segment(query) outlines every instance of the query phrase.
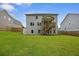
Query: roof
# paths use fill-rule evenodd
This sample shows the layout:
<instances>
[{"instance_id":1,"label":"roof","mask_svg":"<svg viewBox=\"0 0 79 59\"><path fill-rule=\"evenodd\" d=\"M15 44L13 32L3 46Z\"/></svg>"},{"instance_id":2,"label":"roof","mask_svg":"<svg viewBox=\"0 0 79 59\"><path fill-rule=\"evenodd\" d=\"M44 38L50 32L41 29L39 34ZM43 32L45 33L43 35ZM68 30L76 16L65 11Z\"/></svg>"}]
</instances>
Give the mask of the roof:
<instances>
[{"instance_id":1,"label":"roof","mask_svg":"<svg viewBox=\"0 0 79 59\"><path fill-rule=\"evenodd\" d=\"M65 17L63 21L62 21L60 25L64 22L67 16L72 15L79 15L79 13L68 13Z\"/></svg>"},{"instance_id":2,"label":"roof","mask_svg":"<svg viewBox=\"0 0 79 59\"><path fill-rule=\"evenodd\" d=\"M59 14L55 14L47 13L38 13L34 14L24 14L28 16L39 15L57 15Z\"/></svg>"},{"instance_id":3,"label":"roof","mask_svg":"<svg viewBox=\"0 0 79 59\"><path fill-rule=\"evenodd\" d=\"M79 13L68 13L68 15L79 15Z\"/></svg>"},{"instance_id":4,"label":"roof","mask_svg":"<svg viewBox=\"0 0 79 59\"><path fill-rule=\"evenodd\" d=\"M0 11L0 12L4 12L8 14L7 15L13 19L16 23L22 26L23 26L21 22L12 17L6 10L4 10Z\"/></svg>"}]
</instances>

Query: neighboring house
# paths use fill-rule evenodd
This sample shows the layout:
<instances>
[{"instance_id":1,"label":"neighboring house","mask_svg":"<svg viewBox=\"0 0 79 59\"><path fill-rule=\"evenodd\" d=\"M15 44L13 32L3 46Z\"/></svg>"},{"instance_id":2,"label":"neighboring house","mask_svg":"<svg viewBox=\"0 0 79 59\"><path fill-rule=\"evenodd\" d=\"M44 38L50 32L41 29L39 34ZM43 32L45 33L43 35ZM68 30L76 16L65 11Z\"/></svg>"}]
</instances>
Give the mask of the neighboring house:
<instances>
[{"instance_id":1,"label":"neighboring house","mask_svg":"<svg viewBox=\"0 0 79 59\"><path fill-rule=\"evenodd\" d=\"M64 19L61 24L60 27L60 31L70 32L75 33L77 33L78 35L79 31L79 14L68 14Z\"/></svg>"},{"instance_id":2,"label":"neighboring house","mask_svg":"<svg viewBox=\"0 0 79 59\"><path fill-rule=\"evenodd\" d=\"M22 27L21 21L20 23L17 19L16 21L11 15L10 16L6 10L2 10L1 12L0 10L0 30L4 30L15 31L22 31L23 25Z\"/></svg>"},{"instance_id":3,"label":"neighboring house","mask_svg":"<svg viewBox=\"0 0 79 59\"><path fill-rule=\"evenodd\" d=\"M26 14L26 29L24 29L25 31L24 30L25 33L23 34L47 34L45 35L50 34L57 34L57 28L58 30L57 21L57 14Z\"/></svg>"}]
</instances>

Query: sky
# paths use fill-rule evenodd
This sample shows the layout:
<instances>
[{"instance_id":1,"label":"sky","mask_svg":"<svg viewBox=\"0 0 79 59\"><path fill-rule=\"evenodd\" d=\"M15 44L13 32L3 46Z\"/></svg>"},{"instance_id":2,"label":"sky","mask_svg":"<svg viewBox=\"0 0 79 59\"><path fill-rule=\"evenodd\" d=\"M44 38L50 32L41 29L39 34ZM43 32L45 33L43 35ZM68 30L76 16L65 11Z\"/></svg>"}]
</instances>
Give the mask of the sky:
<instances>
[{"instance_id":1,"label":"sky","mask_svg":"<svg viewBox=\"0 0 79 59\"><path fill-rule=\"evenodd\" d=\"M57 17L58 23L58 27L60 27L60 25L63 20L68 13L79 13L79 3L0 3L0 11L4 9L8 11L7 12L11 15L16 19L20 21L25 27L26 25L26 18L25 14L34 13L45 13L58 14L58 19Z\"/></svg>"}]
</instances>

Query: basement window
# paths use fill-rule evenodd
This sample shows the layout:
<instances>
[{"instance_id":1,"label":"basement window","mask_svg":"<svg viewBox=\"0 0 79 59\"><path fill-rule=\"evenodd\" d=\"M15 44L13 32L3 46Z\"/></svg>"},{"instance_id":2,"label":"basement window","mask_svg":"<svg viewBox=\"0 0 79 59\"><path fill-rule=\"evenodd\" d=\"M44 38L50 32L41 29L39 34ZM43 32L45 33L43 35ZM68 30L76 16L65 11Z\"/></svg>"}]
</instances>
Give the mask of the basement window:
<instances>
[{"instance_id":1,"label":"basement window","mask_svg":"<svg viewBox=\"0 0 79 59\"><path fill-rule=\"evenodd\" d=\"M41 30L38 30L38 32L39 34Z\"/></svg>"},{"instance_id":2,"label":"basement window","mask_svg":"<svg viewBox=\"0 0 79 59\"><path fill-rule=\"evenodd\" d=\"M31 33L34 33L34 30L31 30Z\"/></svg>"}]
</instances>

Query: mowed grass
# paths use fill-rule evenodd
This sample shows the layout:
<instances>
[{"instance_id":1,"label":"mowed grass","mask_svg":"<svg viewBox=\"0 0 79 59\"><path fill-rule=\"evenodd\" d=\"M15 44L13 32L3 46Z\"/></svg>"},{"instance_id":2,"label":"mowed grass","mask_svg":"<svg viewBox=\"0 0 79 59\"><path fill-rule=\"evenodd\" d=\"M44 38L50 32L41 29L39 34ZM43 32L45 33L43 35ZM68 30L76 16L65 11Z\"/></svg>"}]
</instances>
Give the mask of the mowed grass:
<instances>
[{"instance_id":1,"label":"mowed grass","mask_svg":"<svg viewBox=\"0 0 79 59\"><path fill-rule=\"evenodd\" d=\"M18 32L1 32L0 30L0 56L79 56L79 37L73 36L59 35L53 36L49 36L35 35L23 35L22 33Z\"/></svg>"}]
</instances>

